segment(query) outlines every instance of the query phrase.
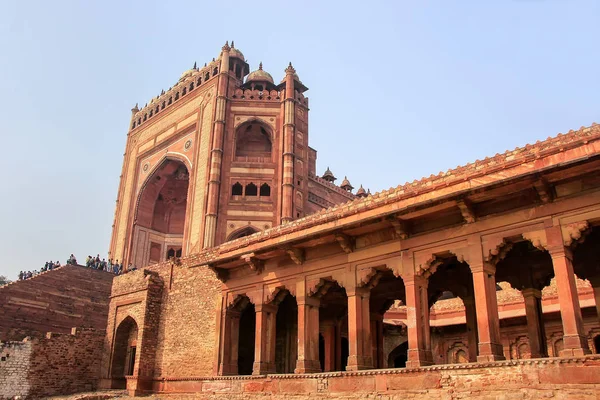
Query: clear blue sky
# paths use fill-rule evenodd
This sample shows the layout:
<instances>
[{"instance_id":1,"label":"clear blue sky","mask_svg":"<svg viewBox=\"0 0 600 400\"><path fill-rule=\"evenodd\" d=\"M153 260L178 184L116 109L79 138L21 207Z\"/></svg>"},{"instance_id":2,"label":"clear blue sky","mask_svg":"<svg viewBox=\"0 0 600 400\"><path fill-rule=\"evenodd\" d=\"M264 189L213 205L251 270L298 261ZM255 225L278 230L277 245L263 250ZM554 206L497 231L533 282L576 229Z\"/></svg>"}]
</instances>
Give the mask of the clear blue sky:
<instances>
[{"instance_id":1,"label":"clear blue sky","mask_svg":"<svg viewBox=\"0 0 600 400\"><path fill-rule=\"evenodd\" d=\"M563 132L600 120L600 51L600 2L571 0L415 1L262 1L258 2L176 1L3 1L0 8L0 106L2 186L0 200L0 250L3 256L0 272L14 279L20 269L36 269L49 259L64 261L72 251L81 261L89 254L107 254L130 111L135 102L142 104L174 84L183 71L216 57L225 41L234 39L254 70L260 62L279 81L288 62L292 61L302 81L310 88L310 143L318 152L318 173L329 166L337 176L377 191Z\"/></svg>"}]
</instances>

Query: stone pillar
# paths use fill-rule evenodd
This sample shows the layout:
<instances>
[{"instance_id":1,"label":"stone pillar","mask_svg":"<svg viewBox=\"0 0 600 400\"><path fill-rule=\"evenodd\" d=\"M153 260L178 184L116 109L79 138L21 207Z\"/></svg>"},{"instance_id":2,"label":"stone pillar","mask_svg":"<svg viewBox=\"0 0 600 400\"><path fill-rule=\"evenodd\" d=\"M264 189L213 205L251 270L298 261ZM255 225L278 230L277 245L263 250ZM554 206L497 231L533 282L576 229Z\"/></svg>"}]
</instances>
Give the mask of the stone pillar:
<instances>
[{"instance_id":1,"label":"stone pillar","mask_svg":"<svg viewBox=\"0 0 600 400\"><path fill-rule=\"evenodd\" d=\"M327 325L322 333L324 341L324 365L323 372L330 372L336 370L336 351L337 345L336 328L335 324L327 324Z\"/></svg>"},{"instance_id":2,"label":"stone pillar","mask_svg":"<svg viewBox=\"0 0 600 400\"><path fill-rule=\"evenodd\" d=\"M221 325L223 328L220 344L221 360L219 367L219 375L238 375L238 357L239 335L239 325L241 313L235 310L230 310L228 309L222 312L222 321Z\"/></svg>"},{"instance_id":3,"label":"stone pillar","mask_svg":"<svg viewBox=\"0 0 600 400\"><path fill-rule=\"evenodd\" d=\"M227 42L222 49L219 74L217 87L215 117L213 128L213 138L210 159L207 204L203 248L213 247L215 243L216 228L217 224L218 202L221 179L221 167L223 155L223 145L225 128L227 93L227 86L229 78L229 54L230 48Z\"/></svg>"},{"instance_id":4,"label":"stone pillar","mask_svg":"<svg viewBox=\"0 0 600 400\"><path fill-rule=\"evenodd\" d=\"M599 320L600 322L600 275L597 275L593 277L588 278L592 286L596 306L597 314Z\"/></svg>"},{"instance_id":5,"label":"stone pillar","mask_svg":"<svg viewBox=\"0 0 600 400\"><path fill-rule=\"evenodd\" d=\"M379 369L387 367L383 358L384 357L383 340L383 315L378 313L371 313L371 328L373 367Z\"/></svg>"},{"instance_id":6,"label":"stone pillar","mask_svg":"<svg viewBox=\"0 0 600 400\"><path fill-rule=\"evenodd\" d=\"M578 296L575 277L572 262L572 253L570 249L564 246L561 229L559 225L545 229L548 242L548 250L552 258L558 292L558 296L563 327L563 349L558 356L565 357L582 356L590 353L588 343L584 333L582 316Z\"/></svg>"},{"instance_id":7,"label":"stone pillar","mask_svg":"<svg viewBox=\"0 0 600 400\"><path fill-rule=\"evenodd\" d=\"M469 362L476 362L478 353L478 342L477 319L475 300L474 297L466 297L462 299L465 307L466 323L467 330L468 350L468 354Z\"/></svg>"},{"instance_id":8,"label":"stone pillar","mask_svg":"<svg viewBox=\"0 0 600 400\"><path fill-rule=\"evenodd\" d=\"M283 103L284 110L283 141L283 156L282 160L283 164L282 173L282 197L281 222L282 224L293 220L294 186L294 149L295 127L295 110L294 87L294 76L295 70L290 63L286 70L285 83L286 81L285 96Z\"/></svg>"},{"instance_id":9,"label":"stone pillar","mask_svg":"<svg viewBox=\"0 0 600 400\"><path fill-rule=\"evenodd\" d=\"M499 320L496 292L495 269L493 265L484 262L480 247L479 249L473 251L473 256L469 264L473 278L477 323L477 331L479 340L477 361L482 362L504 360L503 349L500 339Z\"/></svg>"},{"instance_id":10,"label":"stone pillar","mask_svg":"<svg viewBox=\"0 0 600 400\"><path fill-rule=\"evenodd\" d=\"M431 348L429 317L429 308L427 294L427 280L419 275L407 278L404 282L406 295L407 314L408 342L409 342L407 368L415 368L433 364Z\"/></svg>"},{"instance_id":11,"label":"stone pillar","mask_svg":"<svg viewBox=\"0 0 600 400\"><path fill-rule=\"evenodd\" d=\"M263 375L276 372L275 356L276 334L276 322L277 306L270 304L259 304L255 306L256 314L255 347L255 355L253 367L253 375Z\"/></svg>"},{"instance_id":12,"label":"stone pillar","mask_svg":"<svg viewBox=\"0 0 600 400\"><path fill-rule=\"evenodd\" d=\"M531 358L536 358L547 357L547 351L546 338L544 326L541 299L542 295L540 290L530 288L521 290L524 299L526 313L528 334Z\"/></svg>"},{"instance_id":13,"label":"stone pillar","mask_svg":"<svg viewBox=\"0 0 600 400\"><path fill-rule=\"evenodd\" d=\"M314 298L307 296L298 296L297 300L298 308L298 358L295 370L294 372L298 374L318 372L321 372L319 357L319 307L320 303L319 299Z\"/></svg>"},{"instance_id":14,"label":"stone pillar","mask_svg":"<svg viewBox=\"0 0 600 400\"><path fill-rule=\"evenodd\" d=\"M347 291L348 299L348 323L349 355L346 370L353 371L373 368L371 334L369 302L370 290L367 288L355 288Z\"/></svg>"}]
</instances>

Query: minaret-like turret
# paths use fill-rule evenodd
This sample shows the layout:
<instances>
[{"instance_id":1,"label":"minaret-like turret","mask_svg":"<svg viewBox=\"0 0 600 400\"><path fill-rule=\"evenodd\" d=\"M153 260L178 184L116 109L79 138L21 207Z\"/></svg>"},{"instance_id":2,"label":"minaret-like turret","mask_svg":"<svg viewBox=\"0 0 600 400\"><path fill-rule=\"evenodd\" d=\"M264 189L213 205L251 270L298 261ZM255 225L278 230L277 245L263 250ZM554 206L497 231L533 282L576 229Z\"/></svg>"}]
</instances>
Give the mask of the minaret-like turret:
<instances>
[{"instance_id":1,"label":"minaret-like turret","mask_svg":"<svg viewBox=\"0 0 600 400\"><path fill-rule=\"evenodd\" d=\"M230 48L227 41L222 49L218 82L217 87L215 118L213 127L214 131L210 160L211 158L208 186L207 211L206 213L203 248L214 247L217 222L218 203L221 175L221 167L223 155L223 142L224 138L226 113L227 89L229 65L229 54Z\"/></svg>"},{"instance_id":2,"label":"minaret-like turret","mask_svg":"<svg viewBox=\"0 0 600 400\"><path fill-rule=\"evenodd\" d=\"M354 188L350 183L346 176L345 175L343 182L342 180L342 184L340 186L341 188L349 192L351 192Z\"/></svg>"},{"instance_id":3,"label":"minaret-like turret","mask_svg":"<svg viewBox=\"0 0 600 400\"><path fill-rule=\"evenodd\" d=\"M323 173L322 179L326 180L327 182L334 183L335 180L337 179L329 168L328 166L327 169L324 174Z\"/></svg>"},{"instance_id":4,"label":"minaret-like turret","mask_svg":"<svg viewBox=\"0 0 600 400\"><path fill-rule=\"evenodd\" d=\"M285 70L285 96L283 104L284 110L284 123L283 130L284 134L283 141L283 152L282 201L281 222L285 223L293 220L293 195L294 186L293 182L294 166L294 155L295 115L294 86L294 78L295 70L290 62L288 67Z\"/></svg>"}]
</instances>

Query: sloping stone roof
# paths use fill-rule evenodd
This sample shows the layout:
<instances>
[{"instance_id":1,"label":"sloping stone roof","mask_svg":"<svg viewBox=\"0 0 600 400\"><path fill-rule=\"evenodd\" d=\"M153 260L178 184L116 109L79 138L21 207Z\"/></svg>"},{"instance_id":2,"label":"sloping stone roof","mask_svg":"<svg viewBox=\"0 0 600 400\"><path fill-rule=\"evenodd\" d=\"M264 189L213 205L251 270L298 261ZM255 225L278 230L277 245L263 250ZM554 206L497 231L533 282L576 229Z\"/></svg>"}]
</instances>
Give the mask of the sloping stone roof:
<instances>
[{"instance_id":1,"label":"sloping stone roof","mask_svg":"<svg viewBox=\"0 0 600 400\"><path fill-rule=\"evenodd\" d=\"M395 213L426 200L430 201L442 198L489 184L516 177L563 163L586 158L590 156L600 154L600 142L595 143L593 149L571 154L567 160L563 155L565 151L600 140L600 125L595 123L588 127L581 127L578 131L573 131L520 147L480 160L434 175L379 192L364 198L360 198L325 209L300 219L259 232L252 235L224 243L217 247L204 250L197 254L190 255L187 264L206 264L219 259L221 255L256 244L276 238L283 244L289 239L288 235L311 228L368 211L393 203L398 203L398 207L394 208ZM533 163L533 168L508 172L524 163ZM372 212L364 218L372 218L378 214Z\"/></svg>"}]
</instances>

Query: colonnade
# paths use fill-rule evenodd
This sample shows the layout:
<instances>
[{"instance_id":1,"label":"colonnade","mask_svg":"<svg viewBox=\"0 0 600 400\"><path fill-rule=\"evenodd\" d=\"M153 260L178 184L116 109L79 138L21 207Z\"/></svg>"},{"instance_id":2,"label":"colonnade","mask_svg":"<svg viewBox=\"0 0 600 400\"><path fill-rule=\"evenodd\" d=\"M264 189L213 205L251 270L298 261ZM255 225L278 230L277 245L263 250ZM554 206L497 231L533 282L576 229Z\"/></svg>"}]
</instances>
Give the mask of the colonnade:
<instances>
[{"instance_id":1,"label":"colonnade","mask_svg":"<svg viewBox=\"0 0 600 400\"><path fill-rule=\"evenodd\" d=\"M465 302L465 307L470 309L467 321L471 338L476 345L469 356L470 361L485 362L504 360L503 348L500 338L500 329L496 289L496 262L485 257L480 242L462 249L460 259L468 265L472 279L473 296ZM344 288L347 298L347 333L349 348L346 370L351 371L387 367L383 357L383 314L372 312L370 305L372 286L358 278L357 270L347 269L344 276L333 275L322 279L334 281ZM320 325L319 315L321 304L320 290L309 285L305 276L293 288L298 310L297 353L295 373L311 373L334 370L336 366L335 354L340 354L334 347L339 346L339 331ZM544 250L549 253L557 285L563 331L563 349L559 357L577 357L590 353L584 330L573 265L572 249L563 243L560 227L552 227L545 230ZM402 271L395 271L396 276L401 276L404 288L407 313L408 353L407 368L415 368L433 364L430 330L428 287L431 270L416 268L413 263L410 268L403 267ZM264 302L262 295L253 300L256 311L255 342L253 374L260 375L275 372L275 351L277 305ZM237 355L237 344L239 340L239 312L230 306L222 309L219 363L219 375L238 375ZM530 288L522 291L524 302L532 357L546 356L541 309L541 290ZM323 347L325 363L319 353L319 336L321 331L325 342Z\"/></svg>"}]
</instances>

